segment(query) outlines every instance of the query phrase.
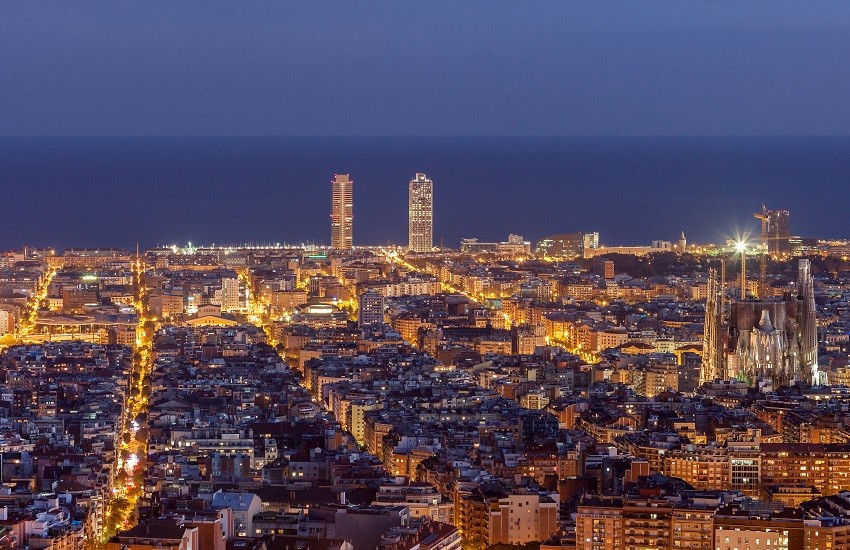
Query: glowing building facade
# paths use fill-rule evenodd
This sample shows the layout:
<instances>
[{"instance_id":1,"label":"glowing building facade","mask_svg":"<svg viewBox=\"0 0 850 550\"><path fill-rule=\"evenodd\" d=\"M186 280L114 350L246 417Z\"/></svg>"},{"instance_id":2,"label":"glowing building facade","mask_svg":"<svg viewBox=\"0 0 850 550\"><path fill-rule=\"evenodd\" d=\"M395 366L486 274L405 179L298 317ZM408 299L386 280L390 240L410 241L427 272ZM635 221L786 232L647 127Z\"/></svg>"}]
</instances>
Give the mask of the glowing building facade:
<instances>
[{"instance_id":1,"label":"glowing building facade","mask_svg":"<svg viewBox=\"0 0 850 550\"><path fill-rule=\"evenodd\" d=\"M383 294L373 291L368 291L361 294L359 298L358 317L358 322L359 326L367 326L373 324L380 324L384 322L384 313L385 303Z\"/></svg>"},{"instance_id":2,"label":"glowing building facade","mask_svg":"<svg viewBox=\"0 0 850 550\"><path fill-rule=\"evenodd\" d=\"M766 390L774 389L800 381L811 383L821 382L817 367L816 319L813 286L809 261L801 258L798 265L798 278L795 291L777 299L743 299L732 302L727 316L723 303L723 291L718 285L715 271L710 272L705 322L703 363L701 381L706 382L716 379L739 379Z\"/></svg>"},{"instance_id":3,"label":"glowing building facade","mask_svg":"<svg viewBox=\"0 0 850 550\"><path fill-rule=\"evenodd\" d=\"M582 257L586 250L599 249L599 232L593 232L587 233L577 232L575 233L559 234L550 236L538 241L535 252L539 255L554 258L570 258Z\"/></svg>"},{"instance_id":4,"label":"glowing building facade","mask_svg":"<svg viewBox=\"0 0 850 550\"><path fill-rule=\"evenodd\" d=\"M353 182L348 174L335 174L332 184L331 236L331 245L333 249L346 250L352 248L353 242Z\"/></svg>"},{"instance_id":5,"label":"glowing building facade","mask_svg":"<svg viewBox=\"0 0 850 550\"><path fill-rule=\"evenodd\" d=\"M409 249L414 252L430 252L433 247L433 183L424 173L419 173L409 182Z\"/></svg>"}]
</instances>

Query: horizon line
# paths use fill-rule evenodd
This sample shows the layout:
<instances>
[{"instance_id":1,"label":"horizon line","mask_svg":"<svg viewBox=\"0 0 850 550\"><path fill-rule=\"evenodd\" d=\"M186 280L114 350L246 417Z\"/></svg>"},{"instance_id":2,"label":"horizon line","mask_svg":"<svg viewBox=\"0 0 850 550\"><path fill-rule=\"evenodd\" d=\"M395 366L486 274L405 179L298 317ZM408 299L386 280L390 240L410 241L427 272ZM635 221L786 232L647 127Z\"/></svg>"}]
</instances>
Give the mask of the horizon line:
<instances>
[{"instance_id":1,"label":"horizon line","mask_svg":"<svg viewBox=\"0 0 850 550\"><path fill-rule=\"evenodd\" d=\"M154 134L117 133L113 134L0 134L0 139L54 139L77 138L293 138L306 139L319 138L323 139L334 138L469 138L477 139L500 138L569 139L631 138L652 139L690 138L766 138L770 139L797 138L850 138L850 132L846 133L800 134L761 134L757 133L703 134L538 134L382 134L375 133L351 134L247 134L240 133L228 134L172 134L168 133Z\"/></svg>"}]
</instances>

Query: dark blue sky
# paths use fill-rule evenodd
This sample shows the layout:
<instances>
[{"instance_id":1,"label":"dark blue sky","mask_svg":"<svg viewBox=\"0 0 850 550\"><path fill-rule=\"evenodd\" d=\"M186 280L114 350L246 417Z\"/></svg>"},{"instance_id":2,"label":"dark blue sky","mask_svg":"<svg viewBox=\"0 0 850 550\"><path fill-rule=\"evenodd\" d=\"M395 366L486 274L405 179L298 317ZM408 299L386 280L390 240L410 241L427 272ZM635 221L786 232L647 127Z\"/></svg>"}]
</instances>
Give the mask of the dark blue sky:
<instances>
[{"instance_id":1,"label":"dark blue sky","mask_svg":"<svg viewBox=\"0 0 850 550\"><path fill-rule=\"evenodd\" d=\"M497 1L239 2L206 0L197 2L5 2L0 11L0 135L747 135L847 134L850 129L850 2L670 1L505 2Z\"/></svg>"}]
</instances>

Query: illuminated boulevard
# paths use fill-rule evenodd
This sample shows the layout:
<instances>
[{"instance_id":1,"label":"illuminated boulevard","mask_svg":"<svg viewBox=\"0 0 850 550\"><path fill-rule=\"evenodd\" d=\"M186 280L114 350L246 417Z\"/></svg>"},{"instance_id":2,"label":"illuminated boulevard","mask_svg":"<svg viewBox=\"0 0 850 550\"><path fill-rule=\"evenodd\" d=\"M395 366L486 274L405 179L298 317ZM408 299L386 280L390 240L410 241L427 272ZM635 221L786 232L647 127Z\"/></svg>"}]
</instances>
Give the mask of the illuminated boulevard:
<instances>
[{"instance_id":1,"label":"illuminated boulevard","mask_svg":"<svg viewBox=\"0 0 850 550\"><path fill-rule=\"evenodd\" d=\"M106 518L99 542L104 543L118 532L127 529L136 523L136 506L144 487L144 475L147 453L147 409L150 396L150 375L152 367L152 341L157 329L157 320L150 316L148 305L148 288L146 284L146 267L143 258L138 257L132 262L133 284L133 303L138 315L135 344L132 357L132 363L121 426L121 431L118 436L118 450L114 471L112 497L108 503Z\"/></svg>"},{"instance_id":2,"label":"illuminated boulevard","mask_svg":"<svg viewBox=\"0 0 850 550\"><path fill-rule=\"evenodd\" d=\"M38 280L35 291L28 298L24 314L17 326L16 332L7 334L0 337L0 352L11 345L22 343L37 342L41 340L37 334L34 338L32 334L35 327L35 322L39 311L45 303L50 285L57 271L58 270L50 268L45 271L43 276Z\"/></svg>"}]
</instances>

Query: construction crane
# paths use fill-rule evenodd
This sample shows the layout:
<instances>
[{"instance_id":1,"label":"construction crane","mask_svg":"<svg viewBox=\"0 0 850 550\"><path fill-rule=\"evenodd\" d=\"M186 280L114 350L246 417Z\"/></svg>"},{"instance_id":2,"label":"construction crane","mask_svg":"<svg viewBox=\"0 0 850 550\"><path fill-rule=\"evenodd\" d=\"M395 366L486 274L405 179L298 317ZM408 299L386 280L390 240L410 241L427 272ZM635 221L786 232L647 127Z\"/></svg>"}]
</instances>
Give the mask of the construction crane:
<instances>
[{"instance_id":1,"label":"construction crane","mask_svg":"<svg viewBox=\"0 0 850 550\"><path fill-rule=\"evenodd\" d=\"M766 282L767 260L768 221L769 217L765 205L762 205L761 212L754 213L754 218L761 220L761 244L759 274L758 291L758 298L764 298L766 294Z\"/></svg>"},{"instance_id":2,"label":"construction crane","mask_svg":"<svg viewBox=\"0 0 850 550\"><path fill-rule=\"evenodd\" d=\"M720 283L719 287L720 293L720 309L721 313L725 311L726 289L726 260L725 256L721 255L720 261L721 259Z\"/></svg>"}]
</instances>

